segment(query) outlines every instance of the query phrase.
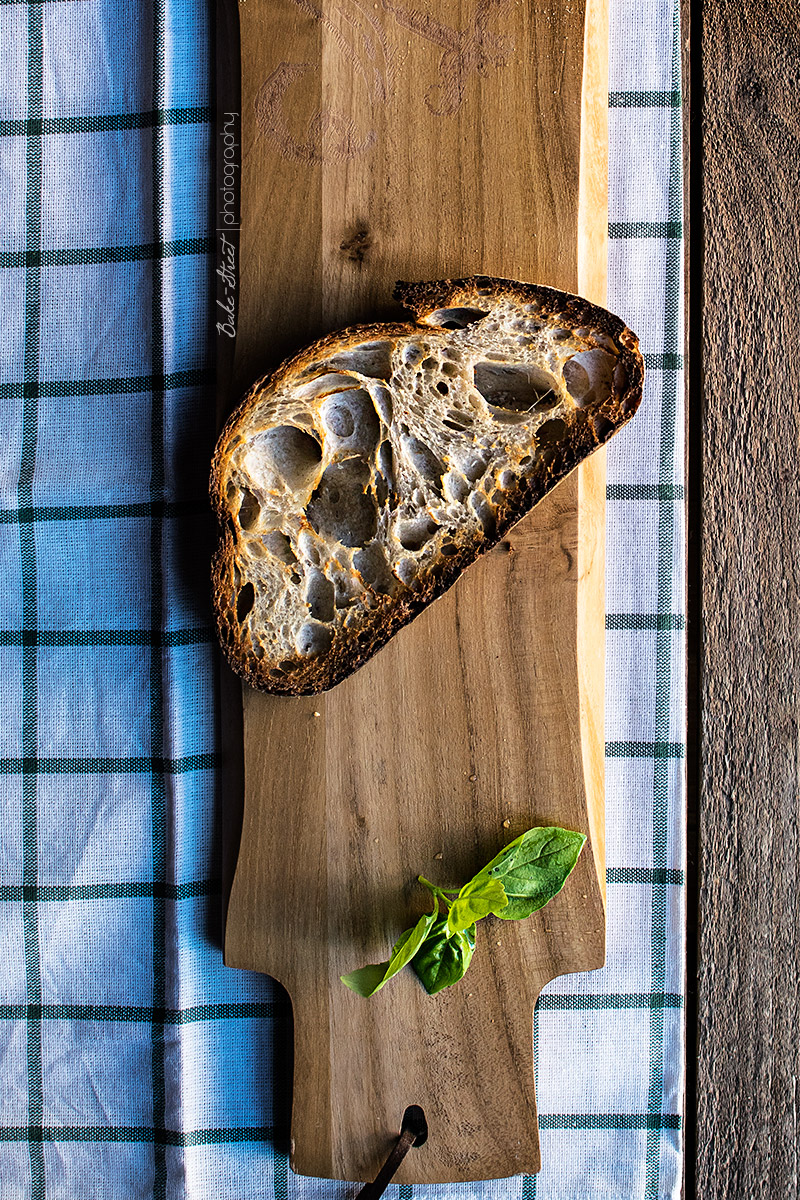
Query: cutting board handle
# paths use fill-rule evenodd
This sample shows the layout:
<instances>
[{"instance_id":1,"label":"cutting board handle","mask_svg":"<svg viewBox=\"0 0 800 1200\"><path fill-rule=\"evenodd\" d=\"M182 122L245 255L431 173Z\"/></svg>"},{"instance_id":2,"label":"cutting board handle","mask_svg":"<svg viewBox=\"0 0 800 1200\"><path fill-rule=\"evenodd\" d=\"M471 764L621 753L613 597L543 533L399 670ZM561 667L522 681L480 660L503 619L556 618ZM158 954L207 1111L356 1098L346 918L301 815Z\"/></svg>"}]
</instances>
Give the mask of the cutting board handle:
<instances>
[{"instance_id":1,"label":"cutting board handle","mask_svg":"<svg viewBox=\"0 0 800 1200\"><path fill-rule=\"evenodd\" d=\"M412 975L394 982L395 994L386 991L366 1001L352 993L328 1007L326 988L310 994L292 988L295 1056L303 1068L294 1072L291 1151L292 1168L302 1176L371 1180L396 1143L403 1114L413 1104L423 1111L429 1137L398 1169L394 1182L446 1182L461 1178L538 1172L540 1162L532 1054L531 1014L536 997L524 983L513 1003L513 1013L501 1017L492 972L482 969L463 990L428 998ZM509 1053L519 1082L510 1090L504 1084ZM488 1102L493 1112L502 1109L502 1125L484 1120ZM460 1030L473 1026L473 1043L465 1042ZM492 1170L500 1151L503 1171ZM483 1016L493 1011L499 1014L480 1026ZM485 1067L476 1074L474 1055ZM500 1068L492 1080L491 1062Z\"/></svg>"}]
</instances>

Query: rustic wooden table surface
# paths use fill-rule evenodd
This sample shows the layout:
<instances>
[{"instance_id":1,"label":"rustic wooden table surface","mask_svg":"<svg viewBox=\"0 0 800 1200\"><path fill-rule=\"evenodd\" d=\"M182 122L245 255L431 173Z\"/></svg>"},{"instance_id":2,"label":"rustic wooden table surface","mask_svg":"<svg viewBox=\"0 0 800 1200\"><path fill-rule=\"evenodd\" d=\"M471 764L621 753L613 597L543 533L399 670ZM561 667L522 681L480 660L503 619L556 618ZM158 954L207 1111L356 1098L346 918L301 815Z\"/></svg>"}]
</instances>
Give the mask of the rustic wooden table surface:
<instances>
[{"instance_id":1,"label":"rustic wooden table surface","mask_svg":"<svg viewBox=\"0 0 800 1200\"><path fill-rule=\"evenodd\" d=\"M798 1196L797 1112L800 1034L799 776L800 554L800 393L790 332L800 310L800 5L774 0L681 0L684 48L688 434L688 700L687 757L689 821L686 1172L686 1200L795 1200Z\"/></svg>"},{"instance_id":2,"label":"rustic wooden table surface","mask_svg":"<svg viewBox=\"0 0 800 1200\"><path fill-rule=\"evenodd\" d=\"M702 10L685 0L689 249L689 650L690 939L688 1032L687 1197L790 1198L798 1196L797 1130L799 925L798 712L800 541L800 479L798 471L800 396L791 331L800 310L800 138L798 5L776 0L708 0Z\"/></svg>"}]
</instances>

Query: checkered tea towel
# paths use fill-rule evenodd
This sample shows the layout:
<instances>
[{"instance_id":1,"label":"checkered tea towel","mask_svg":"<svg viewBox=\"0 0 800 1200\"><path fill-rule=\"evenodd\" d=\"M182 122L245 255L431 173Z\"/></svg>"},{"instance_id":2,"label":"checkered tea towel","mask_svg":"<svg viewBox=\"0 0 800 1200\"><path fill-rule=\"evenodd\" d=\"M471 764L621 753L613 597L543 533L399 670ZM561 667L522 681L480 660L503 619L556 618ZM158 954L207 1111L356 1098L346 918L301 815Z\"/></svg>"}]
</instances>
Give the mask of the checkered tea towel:
<instances>
[{"instance_id":1,"label":"checkered tea towel","mask_svg":"<svg viewBox=\"0 0 800 1200\"><path fill-rule=\"evenodd\" d=\"M4 1200L349 1200L353 1186L293 1177L287 1165L290 1018L285 998L268 979L223 968L221 957L218 769L220 744L207 574L213 531L205 494L213 438L211 4L203 0L4 0L0 5L0 388L3 416L0 456L0 763L3 820L0 844L0 1197ZM645 401L635 421L611 444L608 487L607 706L608 965L601 973L561 978L543 993L534 1019L543 1168L540 1175L484 1184L392 1189L405 1200L656 1200L678 1197L681 1169L684 824L683 819L683 477L681 357L681 135L677 0L612 0L610 305L640 334L648 368ZM566 1075L552 1056L568 1039L574 1067Z\"/></svg>"}]
</instances>

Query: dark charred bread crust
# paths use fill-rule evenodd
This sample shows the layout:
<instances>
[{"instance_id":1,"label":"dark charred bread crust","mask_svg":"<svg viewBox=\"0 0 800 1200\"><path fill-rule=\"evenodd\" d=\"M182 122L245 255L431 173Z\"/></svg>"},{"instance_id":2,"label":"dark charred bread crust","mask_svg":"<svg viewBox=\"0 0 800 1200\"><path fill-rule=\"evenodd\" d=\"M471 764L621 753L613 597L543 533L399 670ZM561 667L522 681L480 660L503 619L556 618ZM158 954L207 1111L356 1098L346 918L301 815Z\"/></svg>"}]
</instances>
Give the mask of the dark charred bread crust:
<instances>
[{"instance_id":1,"label":"dark charred bread crust","mask_svg":"<svg viewBox=\"0 0 800 1200\"><path fill-rule=\"evenodd\" d=\"M276 694L305 695L326 691L356 671L405 625L453 585L469 564L504 538L521 517L633 416L642 398L643 362L635 335L617 317L583 299L534 284L477 276L467 279L397 284L394 296L416 315L416 323L375 324L352 327L332 334L309 346L252 386L226 424L219 439L211 470L211 500L222 529L212 568L214 605L219 639L233 668L250 686ZM251 417L268 396L285 387L315 376L332 356L374 340L391 341L441 327L431 324L430 317L441 309L480 308L481 301L500 297L520 305L535 305L542 316L557 316L560 324L572 330L588 329L605 334L615 344L618 364L608 396L589 411L576 407L569 422L550 422L565 427L555 439L542 442L528 470L497 501L494 528L476 540L474 531L429 570L389 596L371 590L369 609L360 614L357 628L340 627L325 653L297 658L277 671L275 663L258 656L245 638L232 599L238 592L236 549L240 531L225 498L225 484L235 443L241 444Z\"/></svg>"}]
</instances>

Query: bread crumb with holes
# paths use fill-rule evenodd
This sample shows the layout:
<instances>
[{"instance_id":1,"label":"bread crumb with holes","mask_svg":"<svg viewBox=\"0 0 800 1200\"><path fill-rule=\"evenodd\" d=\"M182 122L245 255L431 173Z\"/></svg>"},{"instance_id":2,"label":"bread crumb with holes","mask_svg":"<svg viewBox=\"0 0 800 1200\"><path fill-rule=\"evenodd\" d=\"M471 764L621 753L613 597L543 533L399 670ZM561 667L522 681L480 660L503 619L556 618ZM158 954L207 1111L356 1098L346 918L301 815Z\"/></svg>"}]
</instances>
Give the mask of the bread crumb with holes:
<instances>
[{"instance_id":1,"label":"bread crumb with holes","mask_svg":"<svg viewBox=\"0 0 800 1200\"><path fill-rule=\"evenodd\" d=\"M307 348L249 391L220 436L212 466L211 497L222 531L212 570L219 637L233 668L252 686L271 693L295 695L324 692L359 668L392 636L448 588L479 555L498 544L510 553L506 533L527 511L634 414L642 396L643 362L635 335L618 318L580 298L535 285L479 276L464 280L398 285L395 296L414 313L415 322L364 326L338 332Z\"/></svg>"}]
</instances>

